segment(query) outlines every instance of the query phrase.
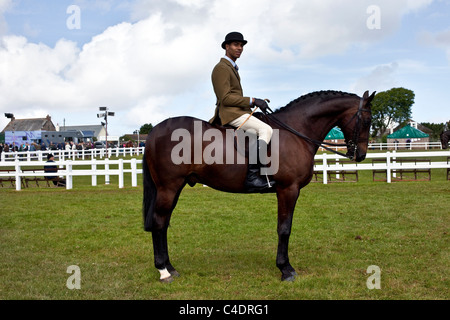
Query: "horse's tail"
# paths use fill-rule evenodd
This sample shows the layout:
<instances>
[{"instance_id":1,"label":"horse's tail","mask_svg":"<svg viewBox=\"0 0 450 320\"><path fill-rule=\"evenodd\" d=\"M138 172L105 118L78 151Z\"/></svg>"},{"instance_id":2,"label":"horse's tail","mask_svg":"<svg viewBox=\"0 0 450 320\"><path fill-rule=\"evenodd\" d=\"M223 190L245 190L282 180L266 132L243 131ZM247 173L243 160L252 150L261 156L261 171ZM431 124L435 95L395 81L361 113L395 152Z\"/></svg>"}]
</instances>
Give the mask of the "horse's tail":
<instances>
[{"instance_id":1,"label":"horse's tail","mask_svg":"<svg viewBox=\"0 0 450 320\"><path fill-rule=\"evenodd\" d=\"M155 207L157 191L156 186L152 178L147 162L146 157L144 152L142 165L143 175L143 210L144 230L150 232L152 231L152 224Z\"/></svg>"}]
</instances>

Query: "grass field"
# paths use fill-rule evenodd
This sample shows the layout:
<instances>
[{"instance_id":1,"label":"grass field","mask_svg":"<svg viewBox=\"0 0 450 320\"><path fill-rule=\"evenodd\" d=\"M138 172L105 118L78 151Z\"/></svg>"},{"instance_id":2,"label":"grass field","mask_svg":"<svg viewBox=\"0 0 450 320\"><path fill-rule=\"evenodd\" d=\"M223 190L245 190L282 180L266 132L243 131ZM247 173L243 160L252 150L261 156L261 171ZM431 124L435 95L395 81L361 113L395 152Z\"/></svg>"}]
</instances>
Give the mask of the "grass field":
<instances>
[{"instance_id":1,"label":"grass field","mask_svg":"<svg viewBox=\"0 0 450 320\"><path fill-rule=\"evenodd\" d=\"M449 216L450 182L445 180L443 170L434 170L431 182L371 182L371 172L363 173L358 183L311 184L302 190L295 212L290 245L290 261L300 276L292 283L282 283L275 261L277 243L276 224L276 195L239 195L222 193L198 185L193 188L185 187L174 213L169 231L169 248L172 262L182 276L170 284L158 283L159 273L153 266L151 235L143 231L141 211L142 187L131 188L129 176L124 189L119 190L115 180L109 185L90 186L90 177L75 177L73 190L36 188L22 190L0 189L0 299L449 299ZM65 284L71 274L65 272L70 265L79 266L81 273L81 290L69 290ZM369 290L365 284L370 275L365 272L371 264L381 268L380 289Z\"/></svg>"}]
</instances>

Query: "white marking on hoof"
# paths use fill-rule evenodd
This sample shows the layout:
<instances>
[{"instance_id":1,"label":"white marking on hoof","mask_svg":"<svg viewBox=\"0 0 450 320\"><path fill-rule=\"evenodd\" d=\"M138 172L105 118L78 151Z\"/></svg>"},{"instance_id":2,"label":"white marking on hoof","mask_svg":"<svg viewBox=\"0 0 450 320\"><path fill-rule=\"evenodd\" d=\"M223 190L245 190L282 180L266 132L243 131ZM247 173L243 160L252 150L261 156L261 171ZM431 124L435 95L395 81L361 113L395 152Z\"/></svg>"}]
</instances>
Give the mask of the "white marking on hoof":
<instances>
[{"instance_id":1,"label":"white marking on hoof","mask_svg":"<svg viewBox=\"0 0 450 320\"><path fill-rule=\"evenodd\" d=\"M166 268L161 270L158 269L158 270L160 273L160 280L163 280L168 278L172 276L171 275Z\"/></svg>"}]
</instances>

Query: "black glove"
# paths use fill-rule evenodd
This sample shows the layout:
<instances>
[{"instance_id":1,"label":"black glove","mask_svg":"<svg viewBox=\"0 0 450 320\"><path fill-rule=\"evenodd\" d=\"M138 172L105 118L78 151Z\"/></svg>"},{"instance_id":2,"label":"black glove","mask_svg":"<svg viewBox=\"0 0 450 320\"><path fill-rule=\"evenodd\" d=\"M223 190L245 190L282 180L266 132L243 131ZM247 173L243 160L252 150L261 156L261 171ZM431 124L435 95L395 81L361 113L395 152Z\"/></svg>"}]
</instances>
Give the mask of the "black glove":
<instances>
[{"instance_id":1,"label":"black glove","mask_svg":"<svg viewBox=\"0 0 450 320\"><path fill-rule=\"evenodd\" d=\"M267 110L271 110L270 109L266 101L261 99L255 98L254 106L255 106L259 107L261 111L265 114L267 114Z\"/></svg>"}]
</instances>

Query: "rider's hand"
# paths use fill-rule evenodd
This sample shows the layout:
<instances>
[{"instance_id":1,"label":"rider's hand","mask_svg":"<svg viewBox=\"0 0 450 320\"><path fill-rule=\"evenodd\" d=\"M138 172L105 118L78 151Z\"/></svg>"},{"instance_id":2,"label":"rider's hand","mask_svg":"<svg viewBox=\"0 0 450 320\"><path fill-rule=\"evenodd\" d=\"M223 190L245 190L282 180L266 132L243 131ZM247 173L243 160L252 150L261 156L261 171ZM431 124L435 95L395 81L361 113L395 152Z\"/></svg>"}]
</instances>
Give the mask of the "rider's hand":
<instances>
[{"instance_id":1,"label":"rider's hand","mask_svg":"<svg viewBox=\"0 0 450 320\"><path fill-rule=\"evenodd\" d=\"M270 109L266 101L261 99L255 98L254 105L255 106L259 107L261 111L265 114L266 114L268 109L270 110Z\"/></svg>"}]
</instances>

